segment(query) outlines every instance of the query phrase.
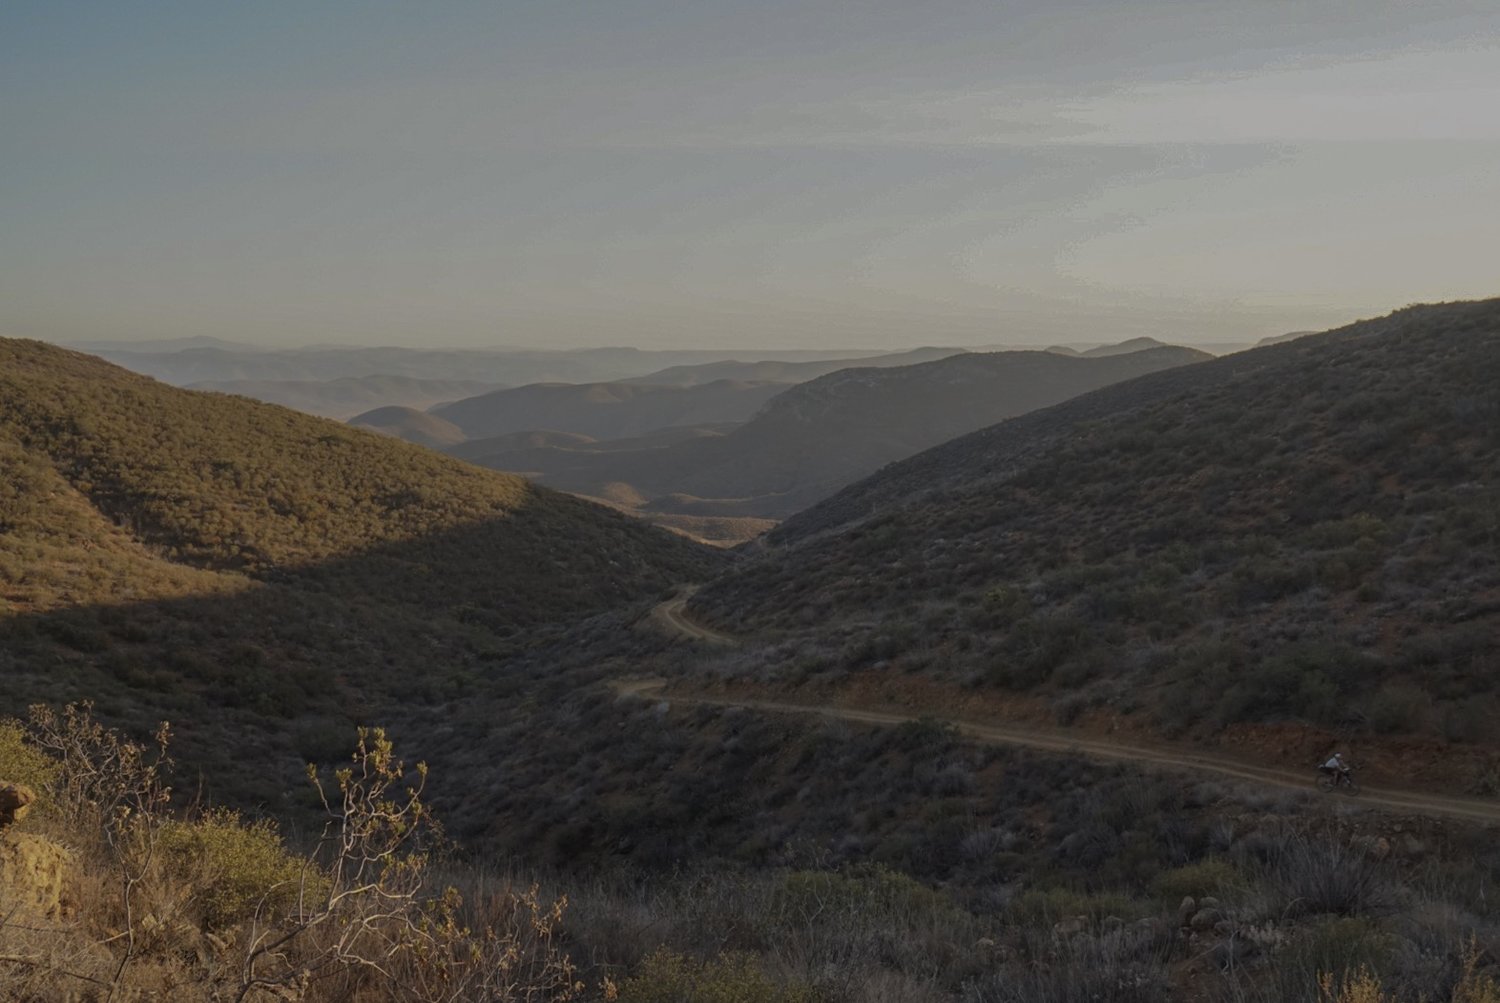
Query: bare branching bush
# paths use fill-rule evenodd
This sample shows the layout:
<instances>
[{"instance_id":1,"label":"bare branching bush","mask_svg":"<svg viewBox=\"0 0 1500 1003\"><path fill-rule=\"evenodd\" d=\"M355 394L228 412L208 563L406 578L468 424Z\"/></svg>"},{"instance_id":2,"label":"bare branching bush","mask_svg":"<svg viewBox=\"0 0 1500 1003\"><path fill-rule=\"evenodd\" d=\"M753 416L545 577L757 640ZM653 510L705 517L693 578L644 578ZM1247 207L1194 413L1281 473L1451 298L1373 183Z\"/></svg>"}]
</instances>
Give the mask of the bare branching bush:
<instances>
[{"instance_id":1,"label":"bare branching bush","mask_svg":"<svg viewBox=\"0 0 1500 1003\"><path fill-rule=\"evenodd\" d=\"M543 906L535 889L483 903L481 910L466 909L456 889L428 893L429 854L440 833L421 798L427 768L419 763L414 785L404 786L406 772L382 730L361 730L353 765L335 772L331 788L312 766L308 772L328 818L317 850L298 877L296 901L286 916L256 915L251 923L234 1000L271 999L321 983L339 986L341 994L378 984L395 999L436 1003L460 1000L569 1000L581 989L572 966L555 942L566 901ZM476 932L467 921L485 919Z\"/></svg>"},{"instance_id":2,"label":"bare branching bush","mask_svg":"<svg viewBox=\"0 0 1500 1003\"><path fill-rule=\"evenodd\" d=\"M130 740L95 719L90 701L66 706L60 714L43 704L30 707L27 725L29 744L55 762L56 770L49 779L50 802L64 825L79 831L110 830L131 819L159 814L171 795L165 781L173 765L167 753L171 730L165 721L158 726L152 747Z\"/></svg>"},{"instance_id":3,"label":"bare branching bush","mask_svg":"<svg viewBox=\"0 0 1500 1003\"><path fill-rule=\"evenodd\" d=\"M91 702L66 706L60 715L44 705L33 706L29 712L30 742L59 764L51 783L51 807L73 832L94 835L118 893L107 903L108 914L120 931L110 938L121 944L110 980L109 999L113 999L127 978L127 970L138 954L149 913L142 913L142 896L156 864L171 791L165 781L173 766L167 752L170 737L169 725L163 721L154 733L152 746L132 741L94 719Z\"/></svg>"},{"instance_id":4,"label":"bare branching bush","mask_svg":"<svg viewBox=\"0 0 1500 1003\"><path fill-rule=\"evenodd\" d=\"M389 739L379 730L362 731L351 764L327 779L308 769L327 818L321 839L307 856L288 849L275 825L218 809L184 819L170 810L168 728L163 723L150 744L138 743L99 723L86 703L58 711L33 707L24 738L26 750L46 758L46 828L72 848L56 852L79 865L69 909L39 925L0 916L0 986L25 986L20 997L0 989L0 1000L88 999L107 1002L141 998L168 1000L445 1003L567 1003L584 989L562 945L560 929L567 900L545 901L536 888L503 890L466 902L455 889L433 886L429 864L441 834L421 798L427 770L417 767L412 784Z\"/></svg>"}]
</instances>

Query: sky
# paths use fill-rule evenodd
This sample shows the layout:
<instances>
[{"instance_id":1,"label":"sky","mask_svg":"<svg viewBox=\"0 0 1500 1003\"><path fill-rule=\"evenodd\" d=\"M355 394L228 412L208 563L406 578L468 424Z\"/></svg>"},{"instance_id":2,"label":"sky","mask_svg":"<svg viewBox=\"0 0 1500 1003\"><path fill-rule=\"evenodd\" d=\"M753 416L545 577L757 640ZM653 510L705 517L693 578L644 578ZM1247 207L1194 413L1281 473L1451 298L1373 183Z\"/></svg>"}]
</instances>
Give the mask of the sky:
<instances>
[{"instance_id":1,"label":"sky","mask_svg":"<svg viewBox=\"0 0 1500 1003\"><path fill-rule=\"evenodd\" d=\"M1231 342L1335 325L1417 302L1500 295L1500 7L1491 0L692 0L167 3L9 0L0 7L0 335L75 341L210 336L273 345L339 342L423 346L862 347L1099 342L1146 335L1183 343Z\"/></svg>"}]
</instances>

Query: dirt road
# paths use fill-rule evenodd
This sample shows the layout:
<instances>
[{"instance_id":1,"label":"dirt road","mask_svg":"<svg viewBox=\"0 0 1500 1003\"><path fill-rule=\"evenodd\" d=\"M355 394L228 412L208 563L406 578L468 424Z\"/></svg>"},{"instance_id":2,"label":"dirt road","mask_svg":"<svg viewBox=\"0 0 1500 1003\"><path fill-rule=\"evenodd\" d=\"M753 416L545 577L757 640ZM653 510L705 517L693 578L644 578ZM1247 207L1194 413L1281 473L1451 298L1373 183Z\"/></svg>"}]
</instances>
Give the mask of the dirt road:
<instances>
[{"instance_id":1,"label":"dirt road","mask_svg":"<svg viewBox=\"0 0 1500 1003\"><path fill-rule=\"evenodd\" d=\"M1313 772L1279 770L1180 749L1120 743L1061 730L1050 730L911 715L854 708L668 691L666 680L657 679L620 680L612 685L618 694L659 699L690 705L738 707L768 712L813 715L858 723L890 726L922 720L937 720L953 726L962 736L980 743L1023 747L1084 756L1098 760L1117 761L1217 775L1260 784L1303 791L1313 790ZM1500 822L1500 803L1417 792L1383 789L1376 791L1366 790L1353 799L1340 794L1326 795L1348 805L1432 816L1447 816L1482 822Z\"/></svg>"},{"instance_id":2,"label":"dirt road","mask_svg":"<svg viewBox=\"0 0 1500 1003\"><path fill-rule=\"evenodd\" d=\"M720 646L734 646L738 644L737 639L698 624L686 614L686 605L696 590L695 586L684 589L675 597L660 604L652 610L651 619L668 632L693 640Z\"/></svg>"}]
</instances>

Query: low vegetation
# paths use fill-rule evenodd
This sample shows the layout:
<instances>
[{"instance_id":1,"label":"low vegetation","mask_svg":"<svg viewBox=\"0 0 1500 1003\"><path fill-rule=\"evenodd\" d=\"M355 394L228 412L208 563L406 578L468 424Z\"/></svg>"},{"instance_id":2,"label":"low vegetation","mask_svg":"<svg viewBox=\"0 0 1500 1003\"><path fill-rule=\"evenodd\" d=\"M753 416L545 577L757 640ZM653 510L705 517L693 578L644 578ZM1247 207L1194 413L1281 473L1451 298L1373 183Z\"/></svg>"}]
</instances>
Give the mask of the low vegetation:
<instances>
[{"instance_id":1,"label":"low vegetation","mask_svg":"<svg viewBox=\"0 0 1500 1003\"><path fill-rule=\"evenodd\" d=\"M173 807L167 729L139 744L99 724L83 706L4 724L0 776L42 769L40 812L0 837L0 858L54 861L0 884L0 979L12 999L630 1001L637 1003L925 1003L1205 1000L1474 1003L1496 1000L1500 915L1490 899L1500 862L1487 832L1422 820L1326 815L1287 799L1054 758L1022 757L1004 775L951 786L933 801L934 817L958 820L956 853L941 851L947 826L900 829L901 801L875 808L887 821L855 828L866 838L912 839L934 830L936 842L902 858L878 864L878 847L825 841L794 820L785 843L753 867L699 851L697 867L569 870L569 895L541 891L559 878L495 877L495 856L464 860L437 830L423 792L425 768L405 769L383 732L365 732L341 769L308 773L326 821L319 835L287 838L273 822L212 808ZM827 727L779 736L795 758L806 739L871 783L892 781L907 767L991 756L940 732L829 732ZM958 802L992 799L1020 781L1033 785L1001 806L949 812ZM665 720L657 730L692 734L706 722ZM871 742L888 750L865 768L855 767ZM709 824L763 832L768 820L755 812L749 825ZM689 843L706 830L690 824L674 830ZM831 811L860 812L857 792ZM23 901L40 879L52 896Z\"/></svg>"},{"instance_id":2,"label":"low vegetation","mask_svg":"<svg viewBox=\"0 0 1500 1003\"><path fill-rule=\"evenodd\" d=\"M1295 720L1366 734L1416 734L1456 743L1485 741L1483 722L1500 713L1495 638L1500 629L1500 334L1500 301L1410 309L1334 332L1142 378L950 443L890 469L785 524L756 555L699 592L691 609L713 626L775 644L719 666L723 672L801 683L811 676L830 682L874 668L1052 699L1063 721L1090 710L1138 716L1169 734L1212 735L1235 723Z\"/></svg>"},{"instance_id":3,"label":"low vegetation","mask_svg":"<svg viewBox=\"0 0 1500 1003\"><path fill-rule=\"evenodd\" d=\"M679 583L709 579L732 559L582 504L391 441L248 402L180 393L45 346L0 342L0 543L0 696L21 720L0 721L0 778L36 793L30 814L0 836L0 999L660 1003L1132 1003L1176 999L1223 1003L1494 1003L1500 995L1500 856L1490 829L1457 821L1362 811L1348 798L1248 787L967 741L936 719L889 728L618 696L605 683L629 674L757 681L827 692L865 680L1017 702L1038 711L1206 736L1240 723L1304 719L1411 748L1488 749L1495 578L1492 399L1498 308L1476 303L1424 311L1137 381L926 454L795 520L700 593L693 612L748 638L745 648L707 652L652 633L644 612Z\"/></svg>"},{"instance_id":4,"label":"low vegetation","mask_svg":"<svg viewBox=\"0 0 1500 1003\"><path fill-rule=\"evenodd\" d=\"M287 843L271 821L248 821L226 810L172 812L166 725L151 744L136 743L97 722L84 705L58 713L35 707L27 725L5 724L5 734L24 736L0 755L0 776L34 768L39 758L48 762L38 823L25 833L0 836L12 866L0 891L0 980L6 1000L119 999L273 1001L346 1001L571 1000L582 991L573 967L554 939L566 904L542 902L534 888L504 889L475 902L433 881L432 855L441 845L421 797L422 767L409 774L381 731L362 732L353 759L328 778L308 768L326 818L323 831L304 851Z\"/></svg>"}]
</instances>

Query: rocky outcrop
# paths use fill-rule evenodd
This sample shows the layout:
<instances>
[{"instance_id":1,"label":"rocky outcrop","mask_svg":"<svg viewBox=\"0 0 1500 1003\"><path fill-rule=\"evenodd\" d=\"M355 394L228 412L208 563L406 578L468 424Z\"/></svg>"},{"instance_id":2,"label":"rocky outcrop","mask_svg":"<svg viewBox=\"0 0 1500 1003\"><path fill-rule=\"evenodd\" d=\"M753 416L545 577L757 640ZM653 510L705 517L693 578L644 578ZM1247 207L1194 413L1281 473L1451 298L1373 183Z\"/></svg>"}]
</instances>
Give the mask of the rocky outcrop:
<instances>
[{"instance_id":1,"label":"rocky outcrop","mask_svg":"<svg viewBox=\"0 0 1500 1003\"><path fill-rule=\"evenodd\" d=\"M72 851L44 837L10 831L0 835L0 915L22 914L34 917L54 919L65 913L69 887L74 879L75 859Z\"/></svg>"},{"instance_id":2,"label":"rocky outcrop","mask_svg":"<svg viewBox=\"0 0 1500 1003\"><path fill-rule=\"evenodd\" d=\"M28 814L35 799L35 793L27 785L0 781L0 830L4 830L20 821Z\"/></svg>"}]
</instances>

